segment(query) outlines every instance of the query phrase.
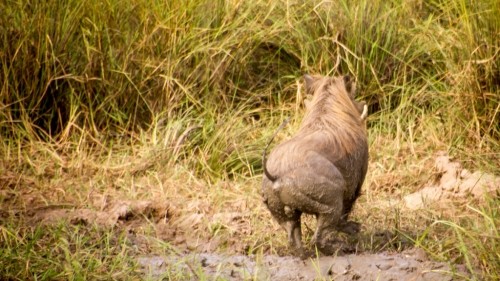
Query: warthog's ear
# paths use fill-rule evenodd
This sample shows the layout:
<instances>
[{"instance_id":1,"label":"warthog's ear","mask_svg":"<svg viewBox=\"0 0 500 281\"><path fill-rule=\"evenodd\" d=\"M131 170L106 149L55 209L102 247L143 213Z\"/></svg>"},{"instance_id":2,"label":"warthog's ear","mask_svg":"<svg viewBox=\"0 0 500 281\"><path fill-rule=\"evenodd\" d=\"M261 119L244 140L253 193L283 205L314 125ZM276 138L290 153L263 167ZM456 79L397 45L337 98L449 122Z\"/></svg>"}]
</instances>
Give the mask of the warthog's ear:
<instances>
[{"instance_id":1,"label":"warthog's ear","mask_svg":"<svg viewBox=\"0 0 500 281\"><path fill-rule=\"evenodd\" d=\"M354 79L348 75L347 75L343 77L345 88L351 98L353 99L355 98L356 88L356 83Z\"/></svg>"},{"instance_id":2,"label":"warthog's ear","mask_svg":"<svg viewBox=\"0 0 500 281\"><path fill-rule=\"evenodd\" d=\"M311 100L309 99L304 99L304 105L306 109L310 109L311 105Z\"/></svg>"},{"instance_id":3,"label":"warthog's ear","mask_svg":"<svg viewBox=\"0 0 500 281\"><path fill-rule=\"evenodd\" d=\"M360 101L362 102L355 102L355 105L360 115L360 119L363 121L367 118L368 114L368 107L364 101Z\"/></svg>"},{"instance_id":4,"label":"warthog's ear","mask_svg":"<svg viewBox=\"0 0 500 281\"><path fill-rule=\"evenodd\" d=\"M306 92L306 94L308 94L312 92L312 85L314 81L314 78L308 74L305 74L304 77Z\"/></svg>"}]
</instances>

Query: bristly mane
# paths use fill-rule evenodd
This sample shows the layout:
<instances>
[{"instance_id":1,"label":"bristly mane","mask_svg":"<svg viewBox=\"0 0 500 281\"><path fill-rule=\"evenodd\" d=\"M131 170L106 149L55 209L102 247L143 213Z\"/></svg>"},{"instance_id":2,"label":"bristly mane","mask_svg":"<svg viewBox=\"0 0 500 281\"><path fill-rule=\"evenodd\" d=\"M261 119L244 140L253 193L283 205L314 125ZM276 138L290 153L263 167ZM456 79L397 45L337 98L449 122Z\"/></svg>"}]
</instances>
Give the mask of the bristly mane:
<instances>
[{"instance_id":1,"label":"bristly mane","mask_svg":"<svg viewBox=\"0 0 500 281\"><path fill-rule=\"evenodd\" d=\"M314 132L322 131L327 135L328 141L328 145L342 154L351 152L358 147L359 143L366 138L366 129L358 111L354 105L347 91L345 83L342 78L329 78L324 77L320 78L315 78L310 88L313 92L313 98L307 111L297 135L308 135Z\"/></svg>"}]
</instances>

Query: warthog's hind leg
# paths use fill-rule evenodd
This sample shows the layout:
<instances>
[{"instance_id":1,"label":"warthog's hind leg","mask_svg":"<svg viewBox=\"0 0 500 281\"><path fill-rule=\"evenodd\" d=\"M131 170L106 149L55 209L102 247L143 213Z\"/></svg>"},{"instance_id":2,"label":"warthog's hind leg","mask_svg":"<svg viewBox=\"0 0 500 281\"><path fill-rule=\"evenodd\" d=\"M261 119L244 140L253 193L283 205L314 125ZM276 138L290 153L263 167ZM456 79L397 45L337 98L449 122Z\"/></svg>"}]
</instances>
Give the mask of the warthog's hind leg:
<instances>
[{"instance_id":1,"label":"warthog's hind leg","mask_svg":"<svg viewBox=\"0 0 500 281\"><path fill-rule=\"evenodd\" d=\"M296 210L289 217L289 219L281 223L281 224L285 229L288 235L288 237L289 245L294 249L298 251L299 255L303 255L303 248L301 238L301 221L300 217L302 213Z\"/></svg>"},{"instance_id":2,"label":"warthog's hind leg","mask_svg":"<svg viewBox=\"0 0 500 281\"><path fill-rule=\"evenodd\" d=\"M341 212L341 208L333 207L330 212L318 214L317 219L317 228L313 237L312 241L321 252L326 255L331 255L335 253L335 248L329 236L331 234L338 228L340 221Z\"/></svg>"}]
</instances>

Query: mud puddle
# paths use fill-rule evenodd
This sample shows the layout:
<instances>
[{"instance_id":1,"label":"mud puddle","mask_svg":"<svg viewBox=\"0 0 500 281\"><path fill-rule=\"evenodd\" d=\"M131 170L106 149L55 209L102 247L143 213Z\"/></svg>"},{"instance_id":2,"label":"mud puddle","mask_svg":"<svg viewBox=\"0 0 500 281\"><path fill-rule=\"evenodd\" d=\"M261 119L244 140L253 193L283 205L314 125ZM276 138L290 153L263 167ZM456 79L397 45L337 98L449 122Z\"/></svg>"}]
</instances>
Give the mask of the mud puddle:
<instances>
[{"instance_id":1,"label":"mud puddle","mask_svg":"<svg viewBox=\"0 0 500 281\"><path fill-rule=\"evenodd\" d=\"M412 280L429 281L454 280L451 276L452 272L450 267L446 264L427 260L422 250L412 250L400 253L354 254L334 257L328 256L303 260L299 258L288 256L282 257L273 255L257 256L232 255L228 256L210 253L186 255L139 257L138 262L146 276L153 280L157 280L178 274L186 276L186 272L190 272L191 280L197 280L203 277L213 280L219 279L226 280L356 280Z\"/></svg>"}]
</instances>

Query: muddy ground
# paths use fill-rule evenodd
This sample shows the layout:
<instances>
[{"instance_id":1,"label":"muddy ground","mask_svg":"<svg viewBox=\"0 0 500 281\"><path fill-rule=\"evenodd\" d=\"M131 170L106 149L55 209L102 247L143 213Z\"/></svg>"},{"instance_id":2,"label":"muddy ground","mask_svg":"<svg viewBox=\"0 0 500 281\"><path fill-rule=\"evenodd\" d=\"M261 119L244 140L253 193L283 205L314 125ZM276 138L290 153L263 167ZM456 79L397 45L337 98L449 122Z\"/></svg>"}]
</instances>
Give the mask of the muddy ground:
<instances>
[{"instance_id":1,"label":"muddy ground","mask_svg":"<svg viewBox=\"0 0 500 281\"><path fill-rule=\"evenodd\" d=\"M363 252L333 256L319 256L303 259L286 254L282 256L265 254L225 254L212 252L213 243L219 244L219 241L202 241L177 234L184 232L170 229L168 221L160 218L168 218L168 206L148 201L127 201L123 200L110 205L102 211L93 211L89 209L68 209L61 206L38 209L31 215L34 223L54 223L63 218L74 224L88 224L97 223L104 226L128 228L129 240L139 247L144 247L148 240L142 235L137 235L138 229L146 224L145 219L156 220L157 235L165 235L161 238L172 243L178 249L166 255L138 255L137 260L147 280L168 280L171 275L190 276L192 280L219 278L218 280L406 280L436 281L441 280L458 280L451 276L454 272L467 277L466 267L453 268L445 263L432 261L423 250L411 248L401 252L393 251L386 251L375 253ZM242 214L220 213L213 216L213 220L238 223L242 218ZM191 222L183 222L184 227L173 221L177 228L189 227L185 224L196 224L196 215Z\"/></svg>"},{"instance_id":2,"label":"muddy ground","mask_svg":"<svg viewBox=\"0 0 500 281\"><path fill-rule=\"evenodd\" d=\"M400 253L354 254L333 257L327 256L303 260L297 257L268 255L258 258L252 256L234 255L228 256L210 253L205 253L192 255L140 257L139 262L147 276L152 279L160 279L165 276L166 268L170 266L170 270L186 271L191 271L193 281L199 278L196 268L201 270L208 276L221 278L227 280L309 280L338 280L342 281L353 280L412 280L431 281L452 280L450 267L443 263L429 261L421 250L413 250Z\"/></svg>"},{"instance_id":3,"label":"muddy ground","mask_svg":"<svg viewBox=\"0 0 500 281\"><path fill-rule=\"evenodd\" d=\"M194 212L179 211L179 203L160 200L134 200L115 197L93 191L88 194L86 206L80 207L70 204L58 204L41 201L42 196L35 191L11 194L8 189L3 189L1 194L5 202L22 203L30 208L21 209L8 206L2 210L0 217L21 216L29 218L28 223L32 225L57 223L62 220L79 225L96 225L106 228L121 229L127 233L130 241L139 248L148 248L148 236L170 243L173 250L164 255L152 254L142 251L137 255L136 259L146 279L161 280L177 273L190 276L192 280L206 279L239 280L389 280L457 280L458 276L468 276L465 267L450 265L430 259L423 250L411 247L410 243L394 248L389 247L376 252L355 247L351 253L345 253L334 256L318 256L303 260L284 250L277 254L264 251L255 254L246 247L242 237L252 232L252 224L248 210L255 207L232 204L233 208L224 212L213 213L203 200L191 200L187 209ZM416 192L406 195L400 200L377 204L395 206L409 212L435 204L463 197L480 197L485 193L497 193L500 189L500 178L487 174L468 171L445 155L436 157L435 166L438 172L438 177ZM215 226L224 226L230 235L224 236L211 235L207 236L193 234L207 231L205 225L216 233ZM395 233L382 233L389 244ZM281 231L278 227L268 231ZM150 227L150 233L143 230ZM225 251L218 251L224 245Z\"/></svg>"}]
</instances>

